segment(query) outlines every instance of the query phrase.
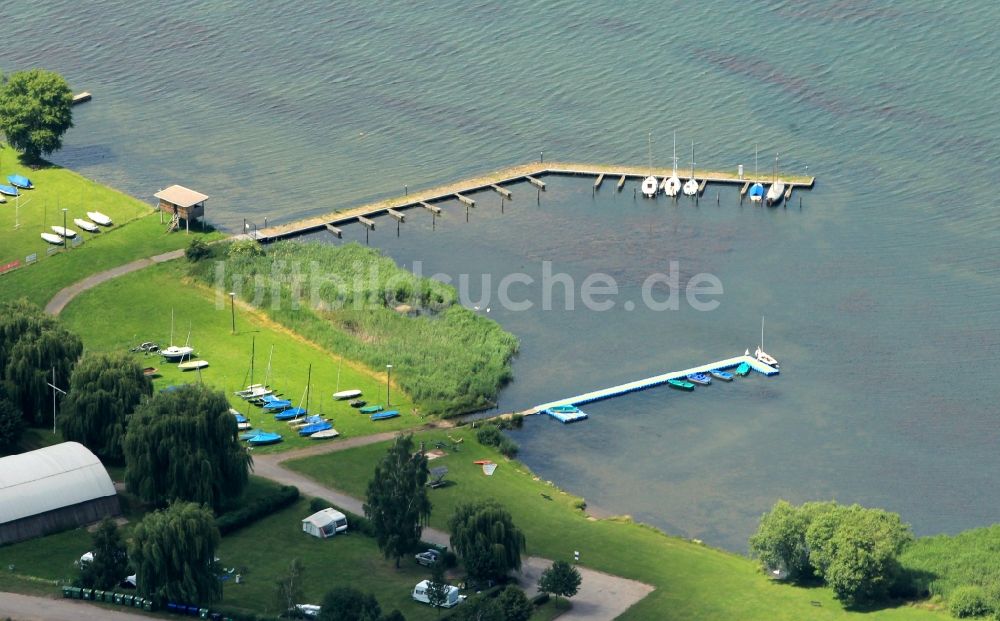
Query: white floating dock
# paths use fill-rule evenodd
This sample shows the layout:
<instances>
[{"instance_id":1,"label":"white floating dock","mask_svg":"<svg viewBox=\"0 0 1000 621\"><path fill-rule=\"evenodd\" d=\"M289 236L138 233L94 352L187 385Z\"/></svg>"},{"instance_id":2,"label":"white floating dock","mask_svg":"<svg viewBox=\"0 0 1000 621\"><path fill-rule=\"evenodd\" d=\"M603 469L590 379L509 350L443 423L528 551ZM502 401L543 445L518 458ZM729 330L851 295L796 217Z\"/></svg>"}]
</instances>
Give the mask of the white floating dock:
<instances>
[{"instance_id":1,"label":"white floating dock","mask_svg":"<svg viewBox=\"0 0 1000 621\"><path fill-rule=\"evenodd\" d=\"M672 379L681 379L691 374L734 368L745 362L754 370L766 376L778 375L779 370L763 363L750 356L742 355L736 357L702 365L684 370L671 372L648 378L547 403L536 406L527 411L534 413L543 412L547 413L550 408L563 405L570 405L577 406L665 384Z\"/></svg>"}]
</instances>

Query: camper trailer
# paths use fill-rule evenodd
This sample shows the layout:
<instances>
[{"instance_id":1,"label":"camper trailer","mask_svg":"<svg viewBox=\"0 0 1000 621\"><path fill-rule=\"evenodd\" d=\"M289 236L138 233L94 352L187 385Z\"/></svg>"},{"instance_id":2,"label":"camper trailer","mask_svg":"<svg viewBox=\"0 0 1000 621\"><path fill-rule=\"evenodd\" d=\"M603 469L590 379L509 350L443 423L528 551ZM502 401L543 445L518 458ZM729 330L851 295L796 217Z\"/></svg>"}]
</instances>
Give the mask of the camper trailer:
<instances>
[{"instance_id":1,"label":"camper trailer","mask_svg":"<svg viewBox=\"0 0 1000 621\"><path fill-rule=\"evenodd\" d=\"M324 509L313 514L302 520L302 531L319 538L328 538L338 534L346 532L348 526L346 516L342 513L332 508Z\"/></svg>"},{"instance_id":2,"label":"camper trailer","mask_svg":"<svg viewBox=\"0 0 1000 621\"><path fill-rule=\"evenodd\" d=\"M442 607L449 608L456 605L465 599L465 596L459 594L459 588L449 585L446 588L446 597ZM430 604L429 598L427 593L429 584L429 580L423 580L416 585L412 592L412 598L419 602Z\"/></svg>"}]
</instances>

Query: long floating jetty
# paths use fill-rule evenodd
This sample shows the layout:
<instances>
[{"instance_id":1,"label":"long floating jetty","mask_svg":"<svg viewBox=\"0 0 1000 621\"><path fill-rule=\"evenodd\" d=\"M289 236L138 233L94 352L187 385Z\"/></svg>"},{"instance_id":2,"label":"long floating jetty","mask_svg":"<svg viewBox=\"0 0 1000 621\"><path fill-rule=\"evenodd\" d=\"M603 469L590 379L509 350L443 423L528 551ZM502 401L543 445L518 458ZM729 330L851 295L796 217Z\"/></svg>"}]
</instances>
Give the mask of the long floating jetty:
<instances>
[{"instance_id":1,"label":"long floating jetty","mask_svg":"<svg viewBox=\"0 0 1000 621\"><path fill-rule=\"evenodd\" d=\"M779 370L761 362L750 356L742 355L737 357L710 363L680 371L669 372L664 374L620 385L538 405L522 413L533 414L543 412L553 407L570 405L575 406L602 400L666 384L668 380L684 378L695 373L706 373L713 370L722 370L736 367L745 362L754 370L764 375L769 376L777 375Z\"/></svg>"},{"instance_id":2,"label":"long floating jetty","mask_svg":"<svg viewBox=\"0 0 1000 621\"><path fill-rule=\"evenodd\" d=\"M422 208L431 211L435 216L441 213L441 208L433 203L439 201L458 200L470 207L475 206L475 200L465 194L481 191L495 191L508 200L512 199L510 192L502 185L527 181L542 191L546 184L538 178L547 175L581 176L594 177L594 192L598 190L605 176L618 179L616 190L621 190L627 179L642 179L651 174L663 177L673 174L670 168L650 168L643 166L592 164L549 162L533 162L496 171L480 176L416 192L407 191L405 195L286 224L259 229L254 236L261 244L326 229L338 229L346 223L359 222L374 229L372 218L413 208ZM695 176L702 191L706 184L729 184L741 187L747 185L747 178L734 173L695 170ZM787 188L785 200L789 199L793 188L812 188L816 177L797 175L782 175Z\"/></svg>"}]
</instances>

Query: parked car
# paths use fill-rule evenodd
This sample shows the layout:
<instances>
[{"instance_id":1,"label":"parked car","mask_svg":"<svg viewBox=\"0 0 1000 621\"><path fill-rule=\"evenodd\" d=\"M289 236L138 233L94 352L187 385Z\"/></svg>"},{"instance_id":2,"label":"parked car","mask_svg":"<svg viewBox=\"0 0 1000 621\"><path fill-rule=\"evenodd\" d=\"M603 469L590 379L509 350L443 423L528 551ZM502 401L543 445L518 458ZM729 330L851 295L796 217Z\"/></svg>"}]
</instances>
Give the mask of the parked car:
<instances>
[{"instance_id":1,"label":"parked car","mask_svg":"<svg viewBox=\"0 0 1000 621\"><path fill-rule=\"evenodd\" d=\"M430 566L438 562L441 557L441 551L434 549L429 549L425 551L417 554L416 553L415 558L418 564L425 566Z\"/></svg>"}]
</instances>

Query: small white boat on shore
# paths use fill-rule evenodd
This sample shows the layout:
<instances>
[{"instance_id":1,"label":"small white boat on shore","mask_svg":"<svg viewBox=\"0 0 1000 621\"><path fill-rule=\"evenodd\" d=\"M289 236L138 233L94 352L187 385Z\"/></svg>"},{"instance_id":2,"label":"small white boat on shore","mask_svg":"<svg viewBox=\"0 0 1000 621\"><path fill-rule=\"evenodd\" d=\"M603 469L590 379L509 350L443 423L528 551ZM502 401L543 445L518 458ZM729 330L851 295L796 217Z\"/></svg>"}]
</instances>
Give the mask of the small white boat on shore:
<instances>
[{"instance_id":1,"label":"small white boat on shore","mask_svg":"<svg viewBox=\"0 0 1000 621\"><path fill-rule=\"evenodd\" d=\"M333 399L338 400L343 400L352 399L358 397L362 395L362 390L346 390L335 393L332 395Z\"/></svg>"},{"instance_id":2,"label":"small white boat on shore","mask_svg":"<svg viewBox=\"0 0 1000 621\"><path fill-rule=\"evenodd\" d=\"M204 360L188 360L178 364L178 369L185 371L195 370L205 368L209 366L208 361Z\"/></svg>"},{"instance_id":3,"label":"small white boat on shore","mask_svg":"<svg viewBox=\"0 0 1000 621\"><path fill-rule=\"evenodd\" d=\"M74 238L77 234L74 230L62 227L63 226L51 226L50 228L58 235L62 237L70 238Z\"/></svg>"},{"instance_id":4,"label":"small white boat on shore","mask_svg":"<svg viewBox=\"0 0 1000 621\"><path fill-rule=\"evenodd\" d=\"M64 241L62 237L51 233L41 233L41 238L45 241L51 244L56 245L63 245Z\"/></svg>"},{"instance_id":5,"label":"small white boat on shore","mask_svg":"<svg viewBox=\"0 0 1000 621\"><path fill-rule=\"evenodd\" d=\"M93 223L79 218L75 218L74 222L78 227L87 232L94 233L99 231L99 227Z\"/></svg>"},{"instance_id":6,"label":"small white boat on shore","mask_svg":"<svg viewBox=\"0 0 1000 621\"><path fill-rule=\"evenodd\" d=\"M309 438L314 439L326 439L338 437L340 435L338 431L334 428L330 428L313 433L308 436Z\"/></svg>"},{"instance_id":7,"label":"small white boat on shore","mask_svg":"<svg viewBox=\"0 0 1000 621\"><path fill-rule=\"evenodd\" d=\"M162 349L159 353L169 362L184 360L182 359L192 357L194 351L194 347L184 346L172 346Z\"/></svg>"},{"instance_id":8,"label":"small white boat on shore","mask_svg":"<svg viewBox=\"0 0 1000 621\"><path fill-rule=\"evenodd\" d=\"M112 225L112 219L108 216L100 212L94 211L90 211L92 212L87 212L87 216L94 222L102 226L108 226Z\"/></svg>"}]
</instances>

